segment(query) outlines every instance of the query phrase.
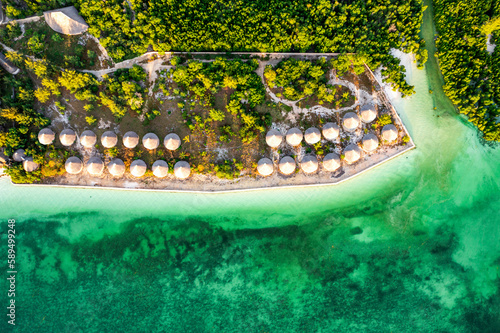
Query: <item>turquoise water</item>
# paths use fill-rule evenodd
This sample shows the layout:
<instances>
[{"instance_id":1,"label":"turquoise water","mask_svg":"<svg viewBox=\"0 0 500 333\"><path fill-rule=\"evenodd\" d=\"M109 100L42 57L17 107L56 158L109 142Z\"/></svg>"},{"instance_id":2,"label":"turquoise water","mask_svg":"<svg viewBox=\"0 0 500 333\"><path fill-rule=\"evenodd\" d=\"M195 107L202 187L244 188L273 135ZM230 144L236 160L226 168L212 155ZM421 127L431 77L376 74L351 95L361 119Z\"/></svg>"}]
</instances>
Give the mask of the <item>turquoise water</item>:
<instances>
[{"instance_id":1,"label":"turquoise water","mask_svg":"<svg viewBox=\"0 0 500 333\"><path fill-rule=\"evenodd\" d=\"M422 72L411 66L408 75L418 94L404 100L394 97L394 102L417 145L417 149L340 185L323 187L206 195L85 189L16 187L4 180L0 181L0 214L3 249L6 257L6 220L15 217L18 239L17 324L15 328L8 326L4 317L0 323L0 331L35 332L106 332L116 330L134 332L500 332L500 296L500 148L482 144L476 130L456 114L436 86L435 67ZM1 291L3 300L7 286L2 278ZM436 92L428 95L429 87Z\"/></svg>"}]
</instances>

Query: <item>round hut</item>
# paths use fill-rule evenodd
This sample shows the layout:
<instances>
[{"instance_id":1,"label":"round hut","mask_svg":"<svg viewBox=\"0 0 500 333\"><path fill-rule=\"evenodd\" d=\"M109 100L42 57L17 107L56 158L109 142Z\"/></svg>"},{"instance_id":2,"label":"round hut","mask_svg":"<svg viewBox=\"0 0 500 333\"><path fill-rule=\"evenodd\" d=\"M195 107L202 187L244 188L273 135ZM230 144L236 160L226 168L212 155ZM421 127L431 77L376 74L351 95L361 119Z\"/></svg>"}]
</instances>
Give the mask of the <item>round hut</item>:
<instances>
[{"instance_id":1,"label":"round hut","mask_svg":"<svg viewBox=\"0 0 500 333\"><path fill-rule=\"evenodd\" d=\"M369 123L373 121L377 116L377 112L375 109L374 105L370 103L371 104L366 104L361 107L360 110L361 120L365 123Z\"/></svg>"},{"instance_id":2,"label":"round hut","mask_svg":"<svg viewBox=\"0 0 500 333\"><path fill-rule=\"evenodd\" d=\"M135 160L131 163L130 168L130 173L135 177L141 177L145 174L147 170L147 166L145 162L144 161L139 159L140 160Z\"/></svg>"},{"instance_id":3,"label":"round hut","mask_svg":"<svg viewBox=\"0 0 500 333\"><path fill-rule=\"evenodd\" d=\"M335 153L329 153L324 157L323 162L323 166L325 170L330 171L332 172L337 170L341 165L341 161L339 156Z\"/></svg>"},{"instance_id":4,"label":"round hut","mask_svg":"<svg viewBox=\"0 0 500 333\"><path fill-rule=\"evenodd\" d=\"M117 177L121 177L125 172L125 166L124 162L121 159L117 158L112 159L110 162L107 166L109 172L112 176Z\"/></svg>"},{"instance_id":5,"label":"round hut","mask_svg":"<svg viewBox=\"0 0 500 333\"><path fill-rule=\"evenodd\" d=\"M95 133L93 131L89 130L85 130L80 136L80 142L83 147L88 148L93 148L97 141L97 137Z\"/></svg>"},{"instance_id":6,"label":"round hut","mask_svg":"<svg viewBox=\"0 0 500 333\"><path fill-rule=\"evenodd\" d=\"M76 133L71 129L65 129L60 133L59 138L59 139L62 145L66 146L70 146L75 142L76 138Z\"/></svg>"},{"instance_id":7,"label":"round hut","mask_svg":"<svg viewBox=\"0 0 500 333\"><path fill-rule=\"evenodd\" d=\"M174 166L174 174L176 178L180 179L184 179L188 178L191 172L189 163L185 161L178 161Z\"/></svg>"},{"instance_id":8,"label":"round hut","mask_svg":"<svg viewBox=\"0 0 500 333\"><path fill-rule=\"evenodd\" d=\"M144 147L149 150L153 150L157 148L159 145L159 139L157 135L153 133L148 133L143 137L142 142Z\"/></svg>"},{"instance_id":9,"label":"round hut","mask_svg":"<svg viewBox=\"0 0 500 333\"><path fill-rule=\"evenodd\" d=\"M358 128L360 121L359 123L359 118L357 114L353 112L347 112L343 119L343 126L346 131L352 132Z\"/></svg>"},{"instance_id":10,"label":"round hut","mask_svg":"<svg viewBox=\"0 0 500 333\"><path fill-rule=\"evenodd\" d=\"M38 139L41 144L46 145L52 144L55 138L55 134L52 130L48 128L43 128L45 129L40 130L38 134Z\"/></svg>"},{"instance_id":11,"label":"round hut","mask_svg":"<svg viewBox=\"0 0 500 333\"><path fill-rule=\"evenodd\" d=\"M286 140L288 144L294 147L295 146L297 146L301 144L303 137L302 131L299 129L295 127L288 130L286 134Z\"/></svg>"},{"instance_id":12,"label":"round hut","mask_svg":"<svg viewBox=\"0 0 500 333\"><path fill-rule=\"evenodd\" d=\"M396 140L398 137L398 131L396 127L392 124L388 124L383 127L381 133L383 139L388 142L392 142Z\"/></svg>"},{"instance_id":13,"label":"round hut","mask_svg":"<svg viewBox=\"0 0 500 333\"><path fill-rule=\"evenodd\" d=\"M375 151L378 147L379 143L379 141L376 135L372 133L369 133L365 135L362 140L363 149L367 152L371 152Z\"/></svg>"},{"instance_id":14,"label":"round hut","mask_svg":"<svg viewBox=\"0 0 500 333\"><path fill-rule=\"evenodd\" d=\"M260 175L264 176L268 176L272 174L274 170L273 162L268 158L263 158L258 161L257 170Z\"/></svg>"},{"instance_id":15,"label":"round hut","mask_svg":"<svg viewBox=\"0 0 500 333\"><path fill-rule=\"evenodd\" d=\"M312 127L306 130L304 136L306 143L312 145L320 141L321 139L321 133L318 128Z\"/></svg>"},{"instance_id":16,"label":"round hut","mask_svg":"<svg viewBox=\"0 0 500 333\"><path fill-rule=\"evenodd\" d=\"M107 131L103 133L101 137L101 142L104 148L111 148L115 147L118 141L117 135L113 132L111 131Z\"/></svg>"},{"instance_id":17,"label":"round hut","mask_svg":"<svg viewBox=\"0 0 500 333\"><path fill-rule=\"evenodd\" d=\"M279 168L280 172L286 175L289 175L295 172L296 166L296 164L295 159L289 156L284 156L279 162Z\"/></svg>"},{"instance_id":18,"label":"round hut","mask_svg":"<svg viewBox=\"0 0 500 333\"><path fill-rule=\"evenodd\" d=\"M179 148L181 144L181 140L179 136L178 135L174 133L169 133L164 139L164 146L169 150L175 150Z\"/></svg>"},{"instance_id":19,"label":"round hut","mask_svg":"<svg viewBox=\"0 0 500 333\"><path fill-rule=\"evenodd\" d=\"M25 150L23 149L18 149L14 152L13 157L14 161L18 162L22 162L24 159L26 155L25 154Z\"/></svg>"},{"instance_id":20,"label":"round hut","mask_svg":"<svg viewBox=\"0 0 500 333\"><path fill-rule=\"evenodd\" d=\"M318 169L318 161L315 155L305 155L300 164L301 169L306 173L312 173L317 171Z\"/></svg>"},{"instance_id":21,"label":"round hut","mask_svg":"<svg viewBox=\"0 0 500 333\"><path fill-rule=\"evenodd\" d=\"M270 147L275 148L279 146L282 142L283 138L282 134L277 130L276 129L272 129L266 133L266 142Z\"/></svg>"},{"instance_id":22,"label":"round hut","mask_svg":"<svg viewBox=\"0 0 500 333\"><path fill-rule=\"evenodd\" d=\"M79 14L78 10L73 6L66 7L57 9L43 12L44 18L49 27L55 31L62 34L69 35L77 35L87 31L89 26L85 21Z\"/></svg>"},{"instance_id":23,"label":"round hut","mask_svg":"<svg viewBox=\"0 0 500 333\"><path fill-rule=\"evenodd\" d=\"M154 175L155 176L159 178L163 178L167 176L168 172L168 163L163 160L158 160L154 162L152 166L152 171Z\"/></svg>"},{"instance_id":24,"label":"round hut","mask_svg":"<svg viewBox=\"0 0 500 333\"><path fill-rule=\"evenodd\" d=\"M34 161L33 157L29 156L27 157L25 157L23 161L23 167L26 172L32 172L38 169L39 165L38 163L34 162Z\"/></svg>"},{"instance_id":25,"label":"round hut","mask_svg":"<svg viewBox=\"0 0 500 333\"><path fill-rule=\"evenodd\" d=\"M89 159L86 164L86 169L89 174L94 176L98 176L102 174L104 170L104 164L101 158L94 156Z\"/></svg>"},{"instance_id":26,"label":"round hut","mask_svg":"<svg viewBox=\"0 0 500 333\"><path fill-rule=\"evenodd\" d=\"M322 132L323 135L326 139L331 141L336 139L339 137L340 131L339 126L336 124L331 122L327 122L323 127Z\"/></svg>"},{"instance_id":27,"label":"round hut","mask_svg":"<svg viewBox=\"0 0 500 333\"><path fill-rule=\"evenodd\" d=\"M83 169L83 164L79 157L73 156L71 157L70 157L66 160L65 165L66 172L70 174L79 174Z\"/></svg>"},{"instance_id":28,"label":"round hut","mask_svg":"<svg viewBox=\"0 0 500 333\"><path fill-rule=\"evenodd\" d=\"M351 164L354 163L360 159L361 155L361 149L355 144L350 144L345 148L344 153L344 159L347 163Z\"/></svg>"},{"instance_id":29,"label":"round hut","mask_svg":"<svg viewBox=\"0 0 500 333\"><path fill-rule=\"evenodd\" d=\"M123 137L123 145L127 148L133 149L134 148L139 144L139 137L136 133L132 131L129 131L125 133Z\"/></svg>"}]
</instances>

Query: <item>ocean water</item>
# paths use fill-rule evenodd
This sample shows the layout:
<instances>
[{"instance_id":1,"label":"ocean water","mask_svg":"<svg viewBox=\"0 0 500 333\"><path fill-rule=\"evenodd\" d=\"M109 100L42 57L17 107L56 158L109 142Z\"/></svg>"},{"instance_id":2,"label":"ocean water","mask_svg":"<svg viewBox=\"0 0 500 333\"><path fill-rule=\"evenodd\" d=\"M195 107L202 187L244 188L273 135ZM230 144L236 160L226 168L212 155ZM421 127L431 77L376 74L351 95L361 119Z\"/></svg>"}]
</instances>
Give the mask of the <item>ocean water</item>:
<instances>
[{"instance_id":1,"label":"ocean water","mask_svg":"<svg viewBox=\"0 0 500 333\"><path fill-rule=\"evenodd\" d=\"M340 185L297 189L279 189L221 194L193 194L13 186L5 180L0 181L1 256L7 257L7 219L16 218L17 255L16 308L16 327L9 325L4 313L0 318L1 332L225 332L500 332L500 147L483 144L475 128L457 115L440 90L435 61L431 60L423 72L409 64L408 75L418 94L403 100L393 94L392 99L414 139L417 149ZM0 294L5 310L8 285L2 277ZM2 259L3 274L7 275L6 260ZM428 26L422 33L433 33Z\"/></svg>"}]
</instances>

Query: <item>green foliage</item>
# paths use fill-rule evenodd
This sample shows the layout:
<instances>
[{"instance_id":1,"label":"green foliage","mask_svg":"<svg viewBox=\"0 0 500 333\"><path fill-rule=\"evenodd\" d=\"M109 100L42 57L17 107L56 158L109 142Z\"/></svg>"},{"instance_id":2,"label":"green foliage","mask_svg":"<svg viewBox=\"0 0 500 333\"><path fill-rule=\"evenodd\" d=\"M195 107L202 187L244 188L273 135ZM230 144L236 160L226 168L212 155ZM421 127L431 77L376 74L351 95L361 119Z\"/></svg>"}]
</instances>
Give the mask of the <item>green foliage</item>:
<instances>
[{"instance_id":1,"label":"green foliage","mask_svg":"<svg viewBox=\"0 0 500 333\"><path fill-rule=\"evenodd\" d=\"M85 119L88 125L92 125L96 123L97 121L97 120L94 116L90 115L92 116L86 116Z\"/></svg>"},{"instance_id":2,"label":"green foliage","mask_svg":"<svg viewBox=\"0 0 500 333\"><path fill-rule=\"evenodd\" d=\"M64 39L60 34L56 33L51 36L52 41L57 42L55 43L60 43L64 41Z\"/></svg>"},{"instance_id":3,"label":"green foliage","mask_svg":"<svg viewBox=\"0 0 500 333\"><path fill-rule=\"evenodd\" d=\"M382 127L386 125L392 124L392 119L390 115L391 114L383 114L377 119L377 123L378 127Z\"/></svg>"}]
</instances>

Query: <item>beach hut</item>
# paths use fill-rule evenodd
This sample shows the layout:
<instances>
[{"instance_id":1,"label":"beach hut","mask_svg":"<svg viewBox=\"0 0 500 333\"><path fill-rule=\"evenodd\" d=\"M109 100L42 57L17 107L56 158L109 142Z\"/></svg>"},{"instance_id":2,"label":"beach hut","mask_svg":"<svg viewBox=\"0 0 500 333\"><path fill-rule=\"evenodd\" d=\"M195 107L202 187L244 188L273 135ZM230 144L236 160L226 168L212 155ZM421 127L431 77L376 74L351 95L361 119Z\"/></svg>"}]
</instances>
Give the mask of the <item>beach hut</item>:
<instances>
[{"instance_id":1,"label":"beach hut","mask_svg":"<svg viewBox=\"0 0 500 333\"><path fill-rule=\"evenodd\" d=\"M158 160L154 162L152 166L152 171L154 175L155 176L159 178L164 178L168 173L168 163L163 160Z\"/></svg>"},{"instance_id":2,"label":"beach hut","mask_svg":"<svg viewBox=\"0 0 500 333\"><path fill-rule=\"evenodd\" d=\"M306 173L312 173L317 171L318 169L318 161L315 155L305 155L300 164L301 169Z\"/></svg>"},{"instance_id":3,"label":"beach hut","mask_svg":"<svg viewBox=\"0 0 500 333\"><path fill-rule=\"evenodd\" d=\"M355 144L349 144L344 150L344 159L347 163L351 164L354 163L360 159L361 155L361 149Z\"/></svg>"},{"instance_id":4,"label":"beach hut","mask_svg":"<svg viewBox=\"0 0 500 333\"><path fill-rule=\"evenodd\" d=\"M15 66L5 57L3 53L0 53L0 66L4 68L7 72L13 75L15 75L19 73L20 71L20 69ZM1 1L0 3L0 12L1 10Z\"/></svg>"},{"instance_id":5,"label":"beach hut","mask_svg":"<svg viewBox=\"0 0 500 333\"><path fill-rule=\"evenodd\" d=\"M279 168L280 172L286 175L289 175L295 172L296 166L296 164L295 159L289 156L286 156L282 158L279 163Z\"/></svg>"},{"instance_id":6,"label":"beach hut","mask_svg":"<svg viewBox=\"0 0 500 333\"><path fill-rule=\"evenodd\" d=\"M115 177L121 177L125 172L125 166L124 162L120 159L118 158L114 158L108 163L107 167L110 174Z\"/></svg>"},{"instance_id":7,"label":"beach hut","mask_svg":"<svg viewBox=\"0 0 500 333\"><path fill-rule=\"evenodd\" d=\"M77 157L75 156L71 156L73 157L70 157L66 160L65 165L66 172L72 174L79 174L83 169L83 164L81 160Z\"/></svg>"},{"instance_id":8,"label":"beach hut","mask_svg":"<svg viewBox=\"0 0 500 333\"><path fill-rule=\"evenodd\" d=\"M111 131L107 131L103 133L101 137L101 142L104 148L111 148L115 147L118 141L117 135L113 132Z\"/></svg>"},{"instance_id":9,"label":"beach hut","mask_svg":"<svg viewBox=\"0 0 500 333\"><path fill-rule=\"evenodd\" d=\"M59 138L59 139L62 145L66 146L70 146L75 142L76 138L76 134L73 130L69 129L65 129L60 133Z\"/></svg>"},{"instance_id":10,"label":"beach hut","mask_svg":"<svg viewBox=\"0 0 500 333\"><path fill-rule=\"evenodd\" d=\"M349 112L344 116L343 121L343 126L345 130L351 132L355 130L359 125L359 118L357 114L353 112Z\"/></svg>"},{"instance_id":11,"label":"beach hut","mask_svg":"<svg viewBox=\"0 0 500 333\"><path fill-rule=\"evenodd\" d=\"M258 161L257 170L260 175L264 176L268 176L272 174L274 170L273 162L268 158L263 158Z\"/></svg>"},{"instance_id":12,"label":"beach hut","mask_svg":"<svg viewBox=\"0 0 500 333\"><path fill-rule=\"evenodd\" d=\"M339 156L335 153L329 153L324 157L323 162L323 166L325 170L330 171L332 172L337 170L341 165L341 161Z\"/></svg>"},{"instance_id":13,"label":"beach hut","mask_svg":"<svg viewBox=\"0 0 500 333\"><path fill-rule=\"evenodd\" d=\"M69 35L75 35L80 34L88 30L88 25L85 21L79 14L77 10L74 6L69 6L71 7L67 7L44 12L44 18L47 24L55 31L62 34Z\"/></svg>"},{"instance_id":14,"label":"beach hut","mask_svg":"<svg viewBox=\"0 0 500 333\"><path fill-rule=\"evenodd\" d=\"M288 130L286 134L286 140L288 144L294 147L295 146L297 146L301 144L303 137L302 131L299 129L295 127Z\"/></svg>"},{"instance_id":15,"label":"beach hut","mask_svg":"<svg viewBox=\"0 0 500 333\"><path fill-rule=\"evenodd\" d=\"M55 138L55 134L52 130L48 128L43 128L45 129L40 130L38 134L38 139L41 144L46 145L52 144Z\"/></svg>"},{"instance_id":16,"label":"beach hut","mask_svg":"<svg viewBox=\"0 0 500 333\"><path fill-rule=\"evenodd\" d=\"M164 144L166 148L173 151L179 148L181 144L181 140L179 136L178 135L174 133L169 133L164 139Z\"/></svg>"},{"instance_id":17,"label":"beach hut","mask_svg":"<svg viewBox=\"0 0 500 333\"><path fill-rule=\"evenodd\" d=\"M178 161L174 166L174 174L176 178L180 179L184 179L188 178L191 172L190 171L190 166L188 162L184 161Z\"/></svg>"},{"instance_id":18,"label":"beach hut","mask_svg":"<svg viewBox=\"0 0 500 333\"><path fill-rule=\"evenodd\" d=\"M27 157L25 157L23 161L23 167L26 172L32 172L38 169L39 165L38 163L34 162L34 161L33 157L29 156Z\"/></svg>"},{"instance_id":19,"label":"beach hut","mask_svg":"<svg viewBox=\"0 0 500 333\"><path fill-rule=\"evenodd\" d=\"M25 150L23 149L18 149L14 152L13 157L14 161L18 162L22 162L24 159L26 155L25 154Z\"/></svg>"},{"instance_id":20,"label":"beach hut","mask_svg":"<svg viewBox=\"0 0 500 333\"><path fill-rule=\"evenodd\" d=\"M147 167L146 163L142 160L138 159L140 160L135 160L131 163L130 168L130 173L135 177L142 177L145 173L147 171Z\"/></svg>"},{"instance_id":21,"label":"beach hut","mask_svg":"<svg viewBox=\"0 0 500 333\"><path fill-rule=\"evenodd\" d=\"M102 160L98 157L94 156L96 157L92 157L87 161L86 165L86 169L89 174L95 176L101 175L104 169L104 164Z\"/></svg>"},{"instance_id":22,"label":"beach hut","mask_svg":"<svg viewBox=\"0 0 500 333\"><path fill-rule=\"evenodd\" d=\"M373 121L377 116L377 112L373 104L369 103L362 106L361 106L360 110L361 120L365 123L369 123Z\"/></svg>"},{"instance_id":23,"label":"beach hut","mask_svg":"<svg viewBox=\"0 0 500 333\"><path fill-rule=\"evenodd\" d=\"M282 134L277 130L276 129L272 129L266 133L266 142L268 145L269 146L275 148L279 146L282 142L283 138Z\"/></svg>"},{"instance_id":24,"label":"beach hut","mask_svg":"<svg viewBox=\"0 0 500 333\"><path fill-rule=\"evenodd\" d=\"M85 130L80 136L80 142L83 147L88 148L93 148L97 141L97 139L96 135L93 131L89 130Z\"/></svg>"},{"instance_id":25,"label":"beach hut","mask_svg":"<svg viewBox=\"0 0 500 333\"><path fill-rule=\"evenodd\" d=\"M328 122L323 126L322 133L324 137L328 140L334 140L338 138L340 133L340 130L338 125L334 123L330 122Z\"/></svg>"},{"instance_id":26,"label":"beach hut","mask_svg":"<svg viewBox=\"0 0 500 333\"><path fill-rule=\"evenodd\" d=\"M390 142L391 142L397 139L398 135L398 131L396 127L392 124L389 124L384 126L381 132L382 137L385 141Z\"/></svg>"},{"instance_id":27,"label":"beach hut","mask_svg":"<svg viewBox=\"0 0 500 333\"><path fill-rule=\"evenodd\" d=\"M123 145L127 148L133 149L134 148L138 145L139 141L139 137L136 133L132 131L129 131L125 133L123 139Z\"/></svg>"},{"instance_id":28,"label":"beach hut","mask_svg":"<svg viewBox=\"0 0 500 333\"><path fill-rule=\"evenodd\" d=\"M378 147L379 143L379 141L376 135L372 133L369 133L365 135L362 140L363 149L367 152L371 152L375 151Z\"/></svg>"},{"instance_id":29,"label":"beach hut","mask_svg":"<svg viewBox=\"0 0 500 333\"><path fill-rule=\"evenodd\" d=\"M312 145L320 141L321 139L321 133L318 129L314 127L309 127L305 132L304 136L305 140L308 144Z\"/></svg>"},{"instance_id":30,"label":"beach hut","mask_svg":"<svg viewBox=\"0 0 500 333\"><path fill-rule=\"evenodd\" d=\"M149 150L153 150L157 148L159 145L159 139L157 135L153 133L148 133L143 137L142 142L144 147Z\"/></svg>"}]
</instances>

